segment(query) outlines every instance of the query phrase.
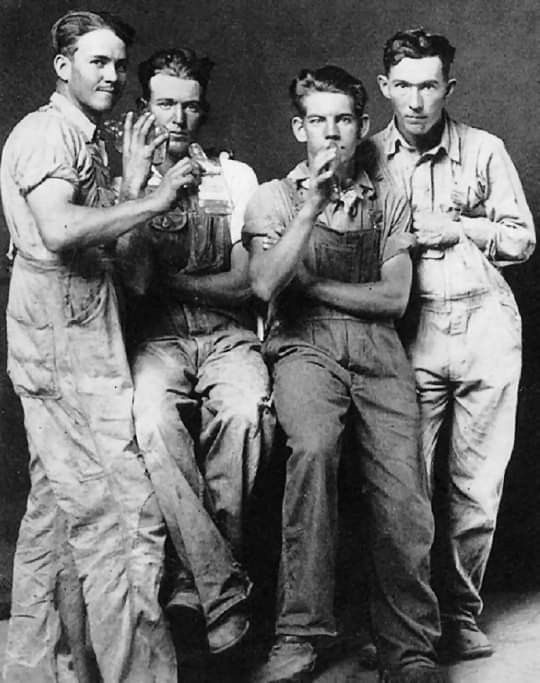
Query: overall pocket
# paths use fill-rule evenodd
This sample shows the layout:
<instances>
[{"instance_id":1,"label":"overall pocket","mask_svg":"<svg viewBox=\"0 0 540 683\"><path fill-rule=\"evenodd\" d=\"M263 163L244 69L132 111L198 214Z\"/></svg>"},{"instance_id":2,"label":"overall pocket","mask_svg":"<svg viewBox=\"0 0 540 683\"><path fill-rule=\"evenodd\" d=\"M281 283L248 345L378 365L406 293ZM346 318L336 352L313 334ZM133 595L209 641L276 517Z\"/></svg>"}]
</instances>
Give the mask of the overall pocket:
<instances>
[{"instance_id":1,"label":"overall pocket","mask_svg":"<svg viewBox=\"0 0 540 683\"><path fill-rule=\"evenodd\" d=\"M20 319L8 311L6 317L8 347L7 362L7 371L17 394L22 396L44 398L59 398L60 394L57 383L57 376L55 358L54 335L52 324L48 323L41 325Z\"/></svg>"}]
</instances>

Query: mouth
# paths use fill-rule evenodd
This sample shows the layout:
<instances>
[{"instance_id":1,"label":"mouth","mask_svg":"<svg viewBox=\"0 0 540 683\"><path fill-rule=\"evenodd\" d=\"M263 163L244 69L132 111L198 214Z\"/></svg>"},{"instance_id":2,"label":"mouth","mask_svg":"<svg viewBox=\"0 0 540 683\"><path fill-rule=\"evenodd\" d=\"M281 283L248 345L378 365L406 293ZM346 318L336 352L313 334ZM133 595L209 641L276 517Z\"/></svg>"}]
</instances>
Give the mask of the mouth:
<instances>
[{"instance_id":1,"label":"mouth","mask_svg":"<svg viewBox=\"0 0 540 683\"><path fill-rule=\"evenodd\" d=\"M185 141L188 139L188 135L186 133L180 132L176 132L170 131L169 134L169 139L172 140L181 141Z\"/></svg>"}]
</instances>

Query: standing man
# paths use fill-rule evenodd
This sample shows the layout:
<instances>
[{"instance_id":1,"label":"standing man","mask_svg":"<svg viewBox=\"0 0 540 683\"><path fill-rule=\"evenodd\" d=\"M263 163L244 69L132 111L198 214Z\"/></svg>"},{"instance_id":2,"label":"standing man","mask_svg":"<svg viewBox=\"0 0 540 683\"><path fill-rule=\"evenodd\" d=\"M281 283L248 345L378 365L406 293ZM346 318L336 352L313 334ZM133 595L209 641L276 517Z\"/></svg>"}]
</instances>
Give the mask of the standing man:
<instances>
[{"instance_id":1,"label":"standing man","mask_svg":"<svg viewBox=\"0 0 540 683\"><path fill-rule=\"evenodd\" d=\"M433 459L441 426L448 408L452 413L447 464L449 479L444 583L439 596L443 621L442 647L451 657L470 658L490 655L493 648L476 623L482 608L480 590L492 543L505 470L513 448L517 394L521 363L521 322L514 298L500 271L501 266L522 262L530 256L535 246L534 226L517 173L501 140L488 133L452 120L443 108L456 83L449 74L455 51L446 38L417 29L397 33L387 42L383 56L385 74L378 77L382 94L393 103L394 117L389 126L373 137L380 171L408 196L412 208L414 232L419 246L414 301L419 310L419 324L408 350L415 370L422 424L422 450L433 488Z\"/></svg>"},{"instance_id":2,"label":"standing man","mask_svg":"<svg viewBox=\"0 0 540 683\"><path fill-rule=\"evenodd\" d=\"M438 605L429 584L429 552L434 531L424 472L417 446L418 419L413 375L393 324L407 306L412 268L408 251L410 214L406 202L393 193L386 180L367 176L355 156L357 145L368 129L363 83L340 68L327 65L317 70L303 70L289 87L295 114L291 123L296 140L306 145L307 160L297 165L286 178L263 184L250 203L246 214L245 241L250 245L252 286L256 294L272 304L265 352L273 367L276 412L290 448L282 510L282 547L275 645L259 679L269 682L300 680L315 668L318 646L337 634L333 611L337 530L337 479L345 424L350 420L357 442L369 512L370 556L373 565L371 618L383 681L443 681L435 659L434 645L439 627Z\"/></svg>"},{"instance_id":3,"label":"standing man","mask_svg":"<svg viewBox=\"0 0 540 683\"><path fill-rule=\"evenodd\" d=\"M238 563L242 556L243 531L247 502L260 463L271 445L274 419L269 407L269 379L256 334L248 275L248 255L240 241L245 207L258 182L249 166L229 159L225 153L211 163L199 147L196 162L189 154L208 109L206 94L211 64L189 49L159 50L139 67L143 103L169 135L166 158L152 169L147 191L157 192L169 169L175 165L188 176L173 208L152 219L120 241L119 248L124 276L130 298L130 341L133 345L132 366L135 390L134 407L136 434L181 564L166 611L183 630L196 619L204 616L210 652L219 653L237 644L250 627L245 604L251 585Z\"/></svg>"},{"instance_id":4,"label":"standing man","mask_svg":"<svg viewBox=\"0 0 540 683\"><path fill-rule=\"evenodd\" d=\"M89 12L68 12L51 28L57 87L48 104L25 117L10 134L2 155L1 182L4 213L17 254L14 261L7 312L8 372L23 405L30 457L31 492L20 530L15 559L13 596L4 674L9 683L52 683L58 680L56 652L60 628L55 596L58 572L65 570L65 528L86 604L92 644L102 680L107 683L126 681L176 682L175 654L156 598L162 565L164 525L134 437L131 379L118 317L117 302L112 282L109 246L123 233L169 208L186 179L183 169L171 168L154 194L113 207L105 156L96 132L101 116L112 108L126 80L127 50L134 34L130 27L108 15ZM155 147L165 138L145 144L153 117L146 116L133 125L129 116L125 127L125 184L130 187L144 183Z\"/></svg>"}]
</instances>

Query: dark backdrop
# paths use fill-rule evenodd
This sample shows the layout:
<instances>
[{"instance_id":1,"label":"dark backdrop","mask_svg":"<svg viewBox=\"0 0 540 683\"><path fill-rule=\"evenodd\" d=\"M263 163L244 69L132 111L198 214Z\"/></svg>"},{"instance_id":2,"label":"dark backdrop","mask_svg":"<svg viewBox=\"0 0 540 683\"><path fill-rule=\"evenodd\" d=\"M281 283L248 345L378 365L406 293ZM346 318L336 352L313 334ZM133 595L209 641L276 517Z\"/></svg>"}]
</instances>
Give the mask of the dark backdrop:
<instances>
[{"instance_id":1,"label":"dark backdrop","mask_svg":"<svg viewBox=\"0 0 540 683\"><path fill-rule=\"evenodd\" d=\"M212 107L203 141L233 147L238 158L253 165L262 181L286 172L302 153L289 132L287 85L300 67L336 63L361 76L368 88L373 131L383 127L389 116L389 107L377 91L375 76L381 69L382 43L398 29L420 25L446 34L458 50L454 73L459 82L450 107L455 116L503 137L520 173L535 218L539 213L540 130L536 116L540 106L539 68L540 60L540 9L537 0L430 0L207 0L132 1L0 0L0 144L20 117L45 101L54 85L47 32L53 21L68 9L83 8L116 10L137 29L138 39L131 56L133 66L157 48L186 44L209 55L216 63L209 94ZM536 339L540 327L538 257L534 257L526 264L506 271L517 297L524 319L524 364L516 451L507 476L504 500L488 582L512 587L537 576L540 556L540 466L537 455L540 439L536 416L540 387L540 359ZM26 488L26 450L19 406L12 393L5 372L5 330L2 316L0 335L0 557L4 548L4 568L0 563L0 581L9 574L9 558ZM137 94L136 78L132 76L119 109L130 108ZM0 306L3 311L7 294L7 272L0 277ZM0 253L6 251L7 235L4 225L0 225Z\"/></svg>"}]
</instances>

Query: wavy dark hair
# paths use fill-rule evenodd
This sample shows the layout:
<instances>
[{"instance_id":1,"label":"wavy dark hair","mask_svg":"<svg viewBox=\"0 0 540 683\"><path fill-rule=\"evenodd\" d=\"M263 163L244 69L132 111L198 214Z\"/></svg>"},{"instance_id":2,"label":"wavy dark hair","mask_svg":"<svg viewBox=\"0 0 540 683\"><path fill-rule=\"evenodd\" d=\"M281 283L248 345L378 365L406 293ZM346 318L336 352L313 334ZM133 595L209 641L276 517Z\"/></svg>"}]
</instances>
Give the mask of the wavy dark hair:
<instances>
[{"instance_id":1,"label":"wavy dark hair","mask_svg":"<svg viewBox=\"0 0 540 683\"><path fill-rule=\"evenodd\" d=\"M78 38L94 30L109 29L119 37L128 48L132 45L135 37L135 31L131 26L112 13L106 12L74 11L69 11L55 22L51 29L51 37L52 47L55 55L60 54L70 57L76 52Z\"/></svg>"},{"instance_id":2,"label":"wavy dark hair","mask_svg":"<svg viewBox=\"0 0 540 683\"><path fill-rule=\"evenodd\" d=\"M194 80L200 84L202 93L201 104L206 111L209 109L206 97L207 88L214 62L207 57L199 57L195 51L189 48L174 48L166 50L157 51L139 65L138 70L138 76L142 91L143 98L148 101L150 97L150 81L153 76L159 73L175 76L180 78Z\"/></svg>"},{"instance_id":3,"label":"wavy dark hair","mask_svg":"<svg viewBox=\"0 0 540 683\"><path fill-rule=\"evenodd\" d=\"M383 63L387 76L391 67L397 64L405 57L416 59L427 57L436 56L440 58L444 77L448 80L451 66L455 55L455 49L444 35L428 33L423 27L398 32L386 42L383 54Z\"/></svg>"},{"instance_id":4,"label":"wavy dark hair","mask_svg":"<svg viewBox=\"0 0 540 683\"><path fill-rule=\"evenodd\" d=\"M291 83L289 87L289 94L296 113L301 116L305 116L305 108L302 100L312 92L330 92L346 94L352 98L354 105L354 111L357 117L362 117L367 101L367 94L362 82L343 69L333 65L327 65L315 70L306 68L301 70L298 75Z\"/></svg>"}]
</instances>

